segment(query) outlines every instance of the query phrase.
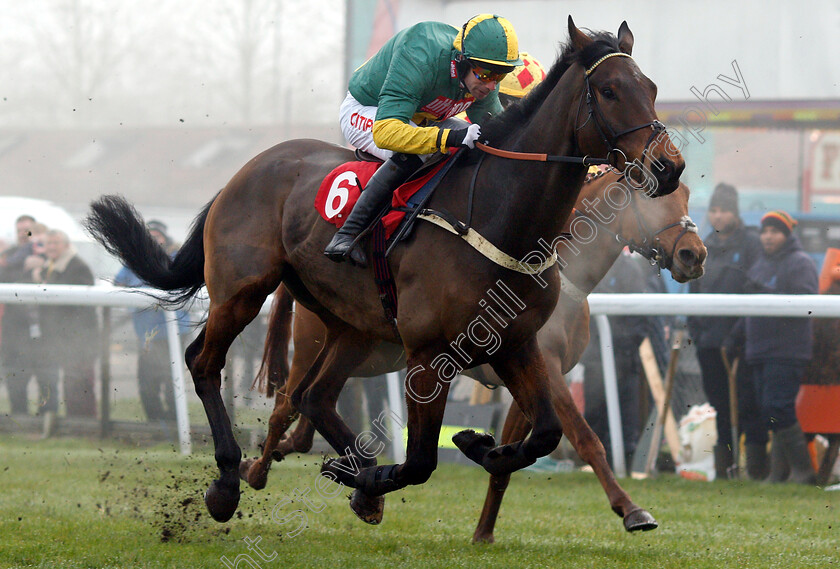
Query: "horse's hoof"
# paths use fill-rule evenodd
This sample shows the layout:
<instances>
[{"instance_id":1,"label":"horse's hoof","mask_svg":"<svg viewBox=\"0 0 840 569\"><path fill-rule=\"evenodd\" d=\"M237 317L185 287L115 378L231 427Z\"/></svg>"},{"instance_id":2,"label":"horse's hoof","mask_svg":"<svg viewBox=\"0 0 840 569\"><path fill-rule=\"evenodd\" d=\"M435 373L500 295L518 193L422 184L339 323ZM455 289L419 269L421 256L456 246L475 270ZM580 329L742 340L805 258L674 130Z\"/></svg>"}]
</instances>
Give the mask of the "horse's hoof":
<instances>
[{"instance_id":1,"label":"horse's hoof","mask_svg":"<svg viewBox=\"0 0 840 569\"><path fill-rule=\"evenodd\" d=\"M220 484L218 480L214 480L205 493L204 500L209 513L213 519L219 522L225 522L231 519L237 509L240 497L240 493L238 487L231 489Z\"/></svg>"},{"instance_id":2,"label":"horse's hoof","mask_svg":"<svg viewBox=\"0 0 840 569\"><path fill-rule=\"evenodd\" d=\"M488 533L481 533L477 531L474 535L472 539L472 544L493 544L495 541L493 533L486 534Z\"/></svg>"},{"instance_id":3,"label":"horse's hoof","mask_svg":"<svg viewBox=\"0 0 840 569\"><path fill-rule=\"evenodd\" d=\"M271 453L271 455L272 459L276 462L281 462L284 458L285 454L284 454L280 451L276 449Z\"/></svg>"},{"instance_id":4,"label":"horse's hoof","mask_svg":"<svg viewBox=\"0 0 840 569\"><path fill-rule=\"evenodd\" d=\"M471 429L467 429L458 433L452 437L452 440L462 453L471 460L482 466L486 454L496 446L494 438L488 434L480 434Z\"/></svg>"},{"instance_id":5,"label":"horse's hoof","mask_svg":"<svg viewBox=\"0 0 840 569\"><path fill-rule=\"evenodd\" d=\"M271 462L268 463L269 468L262 468L262 460L254 459L240 461L239 470L240 479L248 483L250 487L256 490L264 489L266 485L268 472Z\"/></svg>"},{"instance_id":6,"label":"horse's hoof","mask_svg":"<svg viewBox=\"0 0 840 569\"><path fill-rule=\"evenodd\" d=\"M631 512L624 517L624 524L626 531L631 532L640 531L649 531L657 528L658 524L651 514L642 508L640 508Z\"/></svg>"},{"instance_id":7,"label":"horse's hoof","mask_svg":"<svg viewBox=\"0 0 840 569\"><path fill-rule=\"evenodd\" d=\"M382 521L384 510L384 506L385 496L370 496L358 489L355 489L352 494L350 502L351 509L363 522L373 525L378 525Z\"/></svg>"}]
</instances>

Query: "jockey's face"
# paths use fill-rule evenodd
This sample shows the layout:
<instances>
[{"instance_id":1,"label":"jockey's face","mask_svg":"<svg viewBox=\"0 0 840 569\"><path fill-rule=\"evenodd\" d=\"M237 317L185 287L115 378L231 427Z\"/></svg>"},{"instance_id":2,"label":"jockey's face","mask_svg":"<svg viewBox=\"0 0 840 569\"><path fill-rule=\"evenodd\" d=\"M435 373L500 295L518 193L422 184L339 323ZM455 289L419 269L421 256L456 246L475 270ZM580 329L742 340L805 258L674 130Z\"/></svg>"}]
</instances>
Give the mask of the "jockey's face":
<instances>
[{"instance_id":1,"label":"jockey's face","mask_svg":"<svg viewBox=\"0 0 840 569\"><path fill-rule=\"evenodd\" d=\"M474 96L476 100L482 100L495 90L498 84L496 81L481 81L471 70L465 74L464 83L468 91Z\"/></svg>"}]
</instances>

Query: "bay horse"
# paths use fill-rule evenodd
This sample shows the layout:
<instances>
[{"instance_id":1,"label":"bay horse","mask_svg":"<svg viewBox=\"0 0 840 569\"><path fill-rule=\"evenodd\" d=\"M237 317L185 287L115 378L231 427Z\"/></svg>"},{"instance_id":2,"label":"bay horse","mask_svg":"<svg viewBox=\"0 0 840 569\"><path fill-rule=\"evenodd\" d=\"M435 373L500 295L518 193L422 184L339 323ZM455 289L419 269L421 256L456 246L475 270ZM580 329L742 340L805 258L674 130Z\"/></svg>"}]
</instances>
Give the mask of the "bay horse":
<instances>
[{"instance_id":1,"label":"bay horse","mask_svg":"<svg viewBox=\"0 0 840 569\"><path fill-rule=\"evenodd\" d=\"M437 466L437 443L451 377L459 364L441 361L454 347L465 365L491 364L533 426L525 440L496 448L493 439L465 432L456 439L463 452L497 476L517 470L554 450L570 417L571 400L562 404L559 418L535 334L552 313L560 291L560 275L549 270L554 258L526 265L502 266L478 253L459 236L419 221L411 238L394 248L388 260L396 284L397 324L385 318L371 271L329 261L322 252L335 231L313 206L319 184L333 168L354 158L351 150L314 140L294 140L281 143L250 160L199 214L180 252L172 260L152 241L138 213L120 196L103 196L93 204L85 225L93 235L149 285L179 294L174 300L187 300L205 284L210 299L207 323L184 355L210 424L219 474L205 493L205 504L212 518L224 522L234 515L240 498L239 464L242 457L220 394L221 372L231 342L258 313L265 298L283 283L299 303L316 313L328 329L324 346L292 396L292 402L341 456L322 465L322 475L356 490L350 507L364 520L364 511L375 510L384 494L427 481ZM639 183L651 171L649 193L656 197L676 190L685 162L654 113L656 88L630 57L635 39L625 21L616 36L603 32L586 35L568 18L569 41L544 81L526 98L482 125L483 140L504 151L548 155L544 162L509 159L472 150L448 172L427 206L471 221L471 229L511 259L526 259L541 244L555 242L583 184L588 156L604 156ZM356 437L335 411L335 402L350 372L384 341L403 345L409 370L408 441L404 464L381 466L355 449ZM462 341L487 302L482 297L494 287L501 287L517 301L518 314L500 316L504 324L498 350ZM611 506L632 526L650 525L652 516L634 504L608 474ZM604 457L593 458L599 471L609 470Z\"/></svg>"},{"instance_id":2,"label":"bay horse","mask_svg":"<svg viewBox=\"0 0 840 569\"><path fill-rule=\"evenodd\" d=\"M586 298L605 275L625 246L639 253L661 269L667 269L679 283L702 276L706 250L688 214L689 189L683 184L673 194L653 200L634 195L615 173L603 173L585 183L576 205L577 216L586 218L593 237L560 241L556 250L565 263L562 273L564 282L556 309L536 336L554 392L567 391L564 376L579 360L589 341L589 307ZM275 295L258 381L276 396L261 457L242 461L241 477L255 489L264 488L271 463L293 452L307 452L312 448L314 429L306 417L301 417L294 430L285 438L280 438L299 415L292 406L290 396L317 356L326 337L326 328L314 313L299 305L293 312L291 295L282 286ZM406 360L399 346L383 342L366 360L349 374L354 377L373 377L402 369ZM491 476L484 508L473 538L473 542L492 542L494 524L510 475ZM585 446L596 436L582 417L572 409L573 422L564 431L584 459L593 457ZM525 438L531 425L515 402L509 411L502 434L502 444ZM502 385L501 381L486 364L479 369L464 370L464 374L481 379L485 384ZM295 348L290 369L288 365L288 348L292 336ZM564 398L556 396L554 404L560 407ZM610 481L601 479L606 489ZM611 203L622 207L612 209Z\"/></svg>"}]
</instances>

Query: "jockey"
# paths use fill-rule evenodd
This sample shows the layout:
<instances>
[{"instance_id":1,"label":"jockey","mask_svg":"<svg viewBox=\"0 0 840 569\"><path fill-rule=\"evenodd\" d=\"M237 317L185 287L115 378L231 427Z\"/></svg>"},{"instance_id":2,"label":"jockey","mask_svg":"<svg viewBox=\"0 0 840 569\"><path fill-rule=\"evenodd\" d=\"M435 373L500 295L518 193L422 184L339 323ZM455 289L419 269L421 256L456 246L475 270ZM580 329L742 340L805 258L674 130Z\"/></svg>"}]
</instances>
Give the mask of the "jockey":
<instances>
[{"instance_id":1,"label":"jockey","mask_svg":"<svg viewBox=\"0 0 840 569\"><path fill-rule=\"evenodd\" d=\"M520 60L516 33L507 19L489 14L481 14L468 20L460 30L440 22L422 22L399 32L351 76L347 95L340 108L340 122L343 134L350 144L385 160L368 183L347 219L326 248L325 253L332 261L341 262L348 256L355 265L366 266L365 252L353 245L357 236L390 200L393 190L406 180L430 154L464 146L472 149L480 134L479 122L488 115L502 111L498 91L499 82L516 67L524 63ZM453 117L465 109L473 125Z\"/></svg>"}]
</instances>

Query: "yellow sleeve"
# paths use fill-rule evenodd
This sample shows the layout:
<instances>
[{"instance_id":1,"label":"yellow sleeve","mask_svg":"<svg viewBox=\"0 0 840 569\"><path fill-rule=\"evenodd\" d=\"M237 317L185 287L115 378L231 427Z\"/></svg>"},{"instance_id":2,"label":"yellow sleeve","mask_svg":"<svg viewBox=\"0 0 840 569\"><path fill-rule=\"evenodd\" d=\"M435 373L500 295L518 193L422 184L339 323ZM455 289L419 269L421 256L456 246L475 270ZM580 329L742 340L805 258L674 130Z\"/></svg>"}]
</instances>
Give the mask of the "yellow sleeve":
<instances>
[{"instance_id":1,"label":"yellow sleeve","mask_svg":"<svg viewBox=\"0 0 840 569\"><path fill-rule=\"evenodd\" d=\"M384 149L407 154L430 154L436 152L446 152L446 144L450 129L443 129L435 127L414 127L397 119L385 119L375 121L372 128L373 140L377 147Z\"/></svg>"}]
</instances>

